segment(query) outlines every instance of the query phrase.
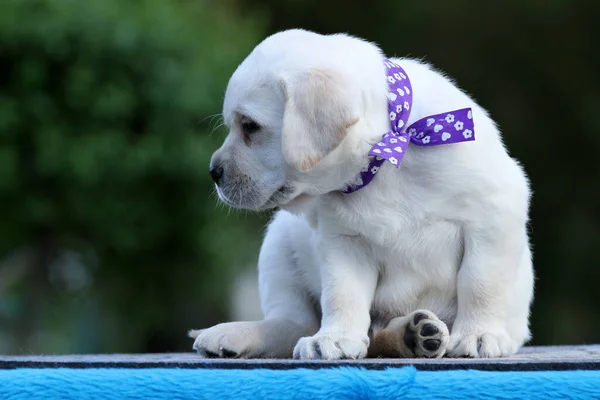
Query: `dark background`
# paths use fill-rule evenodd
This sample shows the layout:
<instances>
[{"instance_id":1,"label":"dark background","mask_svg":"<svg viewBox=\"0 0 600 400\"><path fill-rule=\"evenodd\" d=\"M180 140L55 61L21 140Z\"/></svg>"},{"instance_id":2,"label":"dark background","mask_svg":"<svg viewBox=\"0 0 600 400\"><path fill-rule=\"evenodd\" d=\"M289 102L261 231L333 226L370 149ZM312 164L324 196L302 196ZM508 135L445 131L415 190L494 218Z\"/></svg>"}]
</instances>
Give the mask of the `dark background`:
<instances>
[{"instance_id":1,"label":"dark background","mask_svg":"<svg viewBox=\"0 0 600 400\"><path fill-rule=\"evenodd\" d=\"M218 115L229 75L264 36L286 28L301 27L325 33L346 32L378 43L387 55L422 57L457 80L498 121L511 154L522 162L532 183L531 233L537 278L532 320L533 344L574 344L600 342L600 162L596 153L600 152L600 2L568 0L450 1L226 0L5 0L0 2L0 354L188 351L191 345L185 330L208 326L232 318L231 298L238 274L254 268L263 229L270 215L231 211L217 204L207 172L208 160L225 136Z\"/></svg>"}]
</instances>

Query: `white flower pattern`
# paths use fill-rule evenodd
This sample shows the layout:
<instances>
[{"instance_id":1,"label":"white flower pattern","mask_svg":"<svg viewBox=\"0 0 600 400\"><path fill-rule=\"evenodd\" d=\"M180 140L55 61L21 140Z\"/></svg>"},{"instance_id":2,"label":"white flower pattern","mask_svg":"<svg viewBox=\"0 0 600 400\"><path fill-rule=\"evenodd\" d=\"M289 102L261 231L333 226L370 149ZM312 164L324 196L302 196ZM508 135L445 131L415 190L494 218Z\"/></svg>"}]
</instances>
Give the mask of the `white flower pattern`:
<instances>
[{"instance_id":1,"label":"white flower pattern","mask_svg":"<svg viewBox=\"0 0 600 400\"><path fill-rule=\"evenodd\" d=\"M361 186L363 183L363 181L360 175L359 174L351 184L351 186L357 187L355 186Z\"/></svg>"},{"instance_id":2,"label":"white flower pattern","mask_svg":"<svg viewBox=\"0 0 600 400\"><path fill-rule=\"evenodd\" d=\"M411 139L423 145L438 145L473 140L474 136L474 130L472 110L468 108L428 116L407 126L408 114L412 106L412 97L409 79L399 65L391 60L385 60L384 64L388 68L387 79L389 88L387 93L389 117L391 125L391 130L382 135L382 139L371 148L368 165L361 167L361 172L348 187L347 194L366 186L386 160L396 167L400 165L404 153L408 151L408 144Z\"/></svg>"}]
</instances>

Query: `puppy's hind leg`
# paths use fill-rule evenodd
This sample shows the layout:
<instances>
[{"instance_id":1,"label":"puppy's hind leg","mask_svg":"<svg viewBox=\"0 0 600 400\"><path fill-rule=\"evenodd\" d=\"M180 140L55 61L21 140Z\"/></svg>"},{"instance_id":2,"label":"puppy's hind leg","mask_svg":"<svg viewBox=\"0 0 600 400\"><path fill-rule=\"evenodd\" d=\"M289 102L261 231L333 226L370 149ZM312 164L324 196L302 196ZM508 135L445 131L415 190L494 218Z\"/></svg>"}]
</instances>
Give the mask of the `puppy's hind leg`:
<instances>
[{"instance_id":1,"label":"puppy's hind leg","mask_svg":"<svg viewBox=\"0 0 600 400\"><path fill-rule=\"evenodd\" d=\"M276 318L259 321L251 321L223 323L201 331L190 331L189 336L193 338L197 334L193 347L200 355L209 358L291 358L293 348L300 337L313 333L305 333L305 328L288 319Z\"/></svg>"},{"instance_id":2,"label":"puppy's hind leg","mask_svg":"<svg viewBox=\"0 0 600 400\"><path fill-rule=\"evenodd\" d=\"M291 358L294 347L301 337L313 335L320 327L316 307L302 282L302 271L298 271L299 265L293 258L292 245L298 245L304 235L295 238L295 242L291 243L288 234L288 229L306 230L306 226L289 227L290 221L277 217L271 225L263 243L259 260L259 280L261 303L264 317L262 321L233 322L220 324L210 328L198 331L190 331L190 336L195 337L193 348L206 357L241 358Z\"/></svg>"},{"instance_id":3,"label":"puppy's hind leg","mask_svg":"<svg viewBox=\"0 0 600 400\"><path fill-rule=\"evenodd\" d=\"M444 355L449 341L449 330L445 323L437 318L435 314L427 310L418 310L406 316L392 319L384 329L373 332L373 338L368 353L368 357L433 358L439 358Z\"/></svg>"}]
</instances>

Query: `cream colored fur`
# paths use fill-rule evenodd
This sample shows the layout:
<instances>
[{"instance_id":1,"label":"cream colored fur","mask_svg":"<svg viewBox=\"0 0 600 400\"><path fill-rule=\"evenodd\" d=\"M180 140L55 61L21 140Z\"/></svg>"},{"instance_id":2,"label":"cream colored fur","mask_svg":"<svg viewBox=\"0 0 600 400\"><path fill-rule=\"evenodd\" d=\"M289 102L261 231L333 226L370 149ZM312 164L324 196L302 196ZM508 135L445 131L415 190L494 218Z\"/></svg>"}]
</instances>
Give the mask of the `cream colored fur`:
<instances>
[{"instance_id":1,"label":"cream colored fur","mask_svg":"<svg viewBox=\"0 0 600 400\"><path fill-rule=\"evenodd\" d=\"M498 129L485 110L446 77L419 60L396 58L411 79L414 97L409 124L426 116L466 107L473 108L476 141L431 147L410 146L399 170L387 162L369 185L351 195L338 192L368 163L368 149L390 129L387 107L385 70L382 52L373 44L345 35L324 36L298 29L278 33L261 42L234 72L227 89L222 113L230 133L211 161L225 170L217 191L222 201L234 207L258 210L279 207L268 229L259 257L259 282L264 321L234 322L191 333L196 339L193 347L204 355L228 357L294 357L304 359L364 358L370 343L386 340L384 355L439 357L444 356L498 357L513 354L529 339L528 319L533 290L533 272L527 232L529 191L527 178L518 163L507 154ZM425 322L438 326L439 349L430 352L422 348L421 328ZM255 121L261 128L248 136L242 132L241 117ZM416 348L406 350L406 329L418 335ZM426 320L414 325L411 321L417 310L425 310ZM380 327L371 317L376 314L388 316Z\"/></svg>"}]
</instances>

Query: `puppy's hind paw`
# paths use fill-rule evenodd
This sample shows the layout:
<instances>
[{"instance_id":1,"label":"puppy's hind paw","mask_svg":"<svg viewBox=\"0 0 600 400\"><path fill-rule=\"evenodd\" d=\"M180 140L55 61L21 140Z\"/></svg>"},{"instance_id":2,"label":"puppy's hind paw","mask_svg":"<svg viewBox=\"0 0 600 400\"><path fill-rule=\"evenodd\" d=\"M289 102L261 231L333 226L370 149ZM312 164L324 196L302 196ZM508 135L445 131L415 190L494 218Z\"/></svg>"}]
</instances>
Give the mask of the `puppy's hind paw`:
<instances>
[{"instance_id":1,"label":"puppy's hind paw","mask_svg":"<svg viewBox=\"0 0 600 400\"><path fill-rule=\"evenodd\" d=\"M450 333L445 323L437 318L432 312L425 310L418 310L409 315L409 321L406 327L403 339L404 344L416 357L423 358L440 358L445 354L449 341Z\"/></svg>"}]
</instances>

